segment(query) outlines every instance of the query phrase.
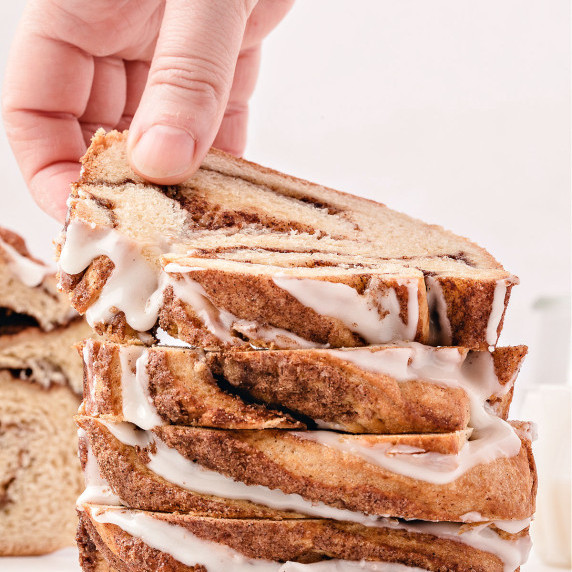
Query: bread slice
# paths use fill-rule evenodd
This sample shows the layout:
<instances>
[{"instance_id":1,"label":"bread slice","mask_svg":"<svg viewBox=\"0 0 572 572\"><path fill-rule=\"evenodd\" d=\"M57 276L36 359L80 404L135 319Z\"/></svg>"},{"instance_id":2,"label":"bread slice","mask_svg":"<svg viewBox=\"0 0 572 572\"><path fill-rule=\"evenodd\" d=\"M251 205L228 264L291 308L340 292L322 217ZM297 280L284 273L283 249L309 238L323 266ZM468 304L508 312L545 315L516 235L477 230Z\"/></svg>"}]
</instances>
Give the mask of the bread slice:
<instances>
[{"instance_id":1,"label":"bread slice","mask_svg":"<svg viewBox=\"0 0 572 572\"><path fill-rule=\"evenodd\" d=\"M476 389L484 384L489 388L488 403L497 415L507 418L514 382L526 351L525 346L497 348L492 354L448 347L434 348L417 344L355 348L337 351L316 349L212 352L178 347L122 345L91 338L83 345L85 394L82 410L84 414L114 421L129 421L148 430L156 424L175 424L230 429L303 429L306 425L355 433L445 433L466 429L469 423L470 401L463 384Z\"/></svg>"},{"instance_id":2,"label":"bread slice","mask_svg":"<svg viewBox=\"0 0 572 572\"><path fill-rule=\"evenodd\" d=\"M83 160L83 172L72 193L67 223L59 244L61 285L78 311L84 313L97 329L121 341L153 329L160 323L170 334L202 347L304 347L328 344L335 347L408 340L481 349L496 344L511 288L518 281L482 248L439 227L420 222L377 203L315 185L212 150L197 173L186 182L174 187L159 187L145 182L130 169L126 156L126 133L99 131ZM121 297L122 288L135 280L138 285L137 296Z\"/></svg>"},{"instance_id":3,"label":"bread slice","mask_svg":"<svg viewBox=\"0 0 572 572\"><path fill-rule=\"evenodd\" d=\"M76 451L77 439L73 418L81 400L69 386L58 383L49 384L20 379L17 371L0 370L0 555L31 555L47 553L73 544L76 521L74 510L75 500L82 489L83 481Z\"/></svg>"},{"instance_id":4,"label":"bread slice","mask_svg":"<svg viewBox=\"0 0 572 572\"><path fill-rule=\"evenodd\" d=\"M513 457L498 457L490 461L467 466L464 472L433 475L427 471L436 463L455 463L465 445L468 432L426 435L345 435L341 447L321 437L336 435L328 432L293 432L276 430L236 431L177 426L156 427L151 433L137 430L128 424L114 424L87 417L77 417L78 425L84 430L103 477L123 502L134 508L163 511L224 510L225 500L219 498L237 482L249 485L235 490L236 498L264 505L268 496L251 496L257 485L310 501L302 503L281 497L278 505L266 506L313 515L311 503L320 503L347 512L412 519L461 521L478 512L478 520L527 519L533 514L536 486L536 474L529 440L522 434L520 447ZM425 457L414 460L414 469L402 469L401 462L410 462L409 454L424 453ZM222 489L216 484L217 474L225 477ZM251 515L259 517L258 506ZM248 510L248 505L240 504L240 509Z\"/></svg>"},{"instance_id":5,"label":"bread slice","mask_svg":"<svg viewBox=\"0 0 572 572\"><path fill-rule=\"evenodd\" d=\"M66 324L77 315L70 307L67 297L58 291L55 276L45 264L31 256L23 239L15 233L0 227L0 334L14 331L22 327L38 325L45 330L50 330L60 325Z\"/></svg>"},{"instance_id":6,"label":"bread slice","mask_svg":"<svg viewBox=\"0 0 572 572\"><path fill-rule=\"evenodd\" d=\"M308 570L332 571L339 570L385 570L397 572L412 568L439 572L443 570L490 572L514 571L526 560L530 544L527 525L516 533L509 533L488 522L476 527L443 523L387 521L376 527L371 527L322 519L284 520L215 518L198 514L157 513L97 505L86 504L81 506L78 536L82 569L86 572L110 570L135 572L160 569L177 572L263 569L270 572L304 571L309 563ZM292 563L281 568L283 562Z\"/></svg>"}]
</instances>

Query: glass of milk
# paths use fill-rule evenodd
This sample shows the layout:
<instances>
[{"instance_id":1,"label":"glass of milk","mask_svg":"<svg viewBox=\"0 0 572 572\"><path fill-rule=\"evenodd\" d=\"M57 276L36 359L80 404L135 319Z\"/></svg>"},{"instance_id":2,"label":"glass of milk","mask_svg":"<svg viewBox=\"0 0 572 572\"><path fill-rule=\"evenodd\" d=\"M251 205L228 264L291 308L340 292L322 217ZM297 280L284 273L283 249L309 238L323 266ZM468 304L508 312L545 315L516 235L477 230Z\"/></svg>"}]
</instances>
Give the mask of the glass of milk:
<instances>
[{"instance_id":1,"label":"glass of milk","mask_svg":"<svg viewBox=\"0 0 572 572\"><path fill-rule=\"evenodd\" d=\"M538 471L539 485L537 499L537 510L531 530L535 552L546 564L568 568L572 567L571 527L572 515L571 482L572 446L571 438L572 388L570 381L570 298L544 298L535 303L534 308L539 319L537 323L537 342L530 350L535 353L534 360L536 366L531 384L525 395L519 414L520 418L535 421L538 429L538 438L533 446Z\"/></svg>"}]
</instances>

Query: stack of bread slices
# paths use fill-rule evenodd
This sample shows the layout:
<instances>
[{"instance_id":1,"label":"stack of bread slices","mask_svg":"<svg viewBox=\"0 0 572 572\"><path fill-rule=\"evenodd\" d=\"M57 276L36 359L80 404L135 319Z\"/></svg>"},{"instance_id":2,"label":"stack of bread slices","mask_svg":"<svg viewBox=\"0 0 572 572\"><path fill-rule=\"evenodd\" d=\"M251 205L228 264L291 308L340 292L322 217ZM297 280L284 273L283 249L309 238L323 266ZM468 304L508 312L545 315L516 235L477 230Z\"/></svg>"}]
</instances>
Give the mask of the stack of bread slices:
<instances>
[{"instance_id":1,"label":"stack of bread slices","mask_svg":"<svg viewBox=\"0 0 572 572\"><path fill-rule=\"evenodd\" d=\"M66 225L59 242L60 286L101 337L84 342L84 400L77 418L87 488L78 501L80 558L84 571L285 571L400 570L514 571L526 560L536 487L530 424L506 420L516 378L526 347L495 348L514 278L484 250L467 240L378 204L277 173L212 150L198 172L181 186L161 187L145 182L130 169L126 156L126 134L98 132L83 162L82 176L72 191Z\"/></svg>"},{"instance_id":2,"label":"stack of bread slices","mask_svg":"<svg viewBox=\"0 0 572 572\"><path fill-rule=\"evenodd\" d=\"M7 229L0 228L0 556L42 554L73 544L77 520L73 509L74 499L82 488L81 469L76 457L76 430L72 419L81 400L82 382L82 364L73 346L91 333L88 325L72 310L66 297L57 291L55 276L45 264L31 257L22 238Z\"/></svg>"}]
</instances>

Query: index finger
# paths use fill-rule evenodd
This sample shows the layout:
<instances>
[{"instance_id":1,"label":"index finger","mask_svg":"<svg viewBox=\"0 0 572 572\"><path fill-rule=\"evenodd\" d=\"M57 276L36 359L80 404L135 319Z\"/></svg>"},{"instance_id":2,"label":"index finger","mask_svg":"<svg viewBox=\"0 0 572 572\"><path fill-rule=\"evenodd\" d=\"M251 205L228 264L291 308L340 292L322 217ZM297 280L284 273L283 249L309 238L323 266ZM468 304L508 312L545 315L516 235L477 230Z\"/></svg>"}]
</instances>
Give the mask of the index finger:
<instances>
[{"instance_id":1,"label":"index finger","mask_svg":"<svg viewBox=\"0 0 572 572\"><path fill-rule=\"evenodd\" d=\"M85 151L86 147L78 119L83 113L89 99L93 76L93 59L86 53L70 44L43 35L28 7L20 24L13 43L5 76L3 92L3 116L8 138L25 179L38 205L49 214L60 220L64 220L70 183L78 178L80 168L78 161Z\"/></svg>"}]
</instances>

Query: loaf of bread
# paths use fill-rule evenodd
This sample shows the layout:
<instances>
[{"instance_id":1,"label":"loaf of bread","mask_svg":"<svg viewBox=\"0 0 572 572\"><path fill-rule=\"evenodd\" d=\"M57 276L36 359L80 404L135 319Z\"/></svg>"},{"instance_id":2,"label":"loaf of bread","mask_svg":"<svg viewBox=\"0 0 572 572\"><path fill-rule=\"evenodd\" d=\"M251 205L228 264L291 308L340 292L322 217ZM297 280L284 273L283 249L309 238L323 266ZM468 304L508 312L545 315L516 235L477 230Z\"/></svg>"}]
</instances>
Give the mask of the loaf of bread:
<instances>
[{"instance_id":1,"label":"loaf of bread","mask_svg":"<svg viewBox=\"0 0 572 572\"><path fill-rule=\"evenodd\" d=\"M129 421L148 430L158 423L233 429L303 429L306 425L355 433L444 433L467 429L470 416L470 396L486 385L489 393L482 398L498 416L506 420L512 395L514 382L526 351L525 346L497 348L492 354L448 347L436 348L415 344L346 349L341 351L310 349L254 351L206 351L177 347L124 345L89 338L83 346L85 394L82 413L115 421Z\"/></svg>"},{"instance_id":2,"label":"loaf of bread","mask_svg":"<svg viewBox=\"0 0 572 572\"><path fill-rule=\"evenodd\" d=\"M83 387L82 382L83 378L82 361L73 346L77 344L92 334L91 330L85 320L76 318L66 326L61 326L47 333L36 327L19 328L17 333L0 335L0 369L15 371L19 379L32 381L47 389L54 384L67 385L78 397L82 396Z\"/></svg>"},{"instance_id":3,"label":"loaf of bread","mask_svg":"<svg viewBox=\"0 0 572 572\"><path fill-rule=\"evenodd\" d=\"M72 544L76 525L74 510L75 501L82 488L82 479L76 451L77 439L73 418L81 398L66 385L57 382L48 386L44 383L37 383L32 379L20 380L18 371L0 369L0 485L0 555L30 555L47 553Z\"/></svg>"},{"instance_id":4,"label":"loaf of bread","mask_svg":"<svg viewBox=\"0 0 572 572\"><path fill-rule=\"evenodd\" d=\"M304 572L375 571L402 572L420 569L437 572L452 570L460 572L500 572L518 570L521 563L525 561L530 545L527 522L503 531L504 523L485 523L475 526L446 523L410 522L386 519L374 527L322 519L230 519L197 513L183 514L156 513L83 503L80 508L80 527L77 533L83 572L168 570L174 572L205 572L260 570L266 572Z\"/></svg>"},{"instance_id":5,"label":"loaf of bread","mask_svg":"<svg viewBox=\"0 0 572 572\"><path fill-rule=\"evenodd\" d=\"M70 306L66 296L58 291L55 275L45 264L31 256L23 239L18 235L0 226L0 333L12 332L22 326L38 325L44 330L49 330L69 322L76 314Z\"/></svg>"},{"instance_id":6,"label":"loaf of bread","mask_svg":"<svg viewBox=\"0 0 572 572\"><path fill-rule=\"evenodd\" d=\"M91 334L90 328L69 305L67 298L56 291L55 277L46 266L30 256L22 239L13 233L0 228L0 556L44 554L72 544L77 520L74 509L75 500L82 487L81 469L77 457L77 432L73 420L81 399L82 389L82 366L80 357L72 346Z\"/></svg>"},{"instance_id":7,"label":"loaf of bread","mask_svg":"<svg viewBox=\"0 0 572 572\"><path fill-rule=\"evenodd\" d=\"M490 254L467 240L389 209L383 205L296 179L212 150L198 172L181 186L160 187L144 182L130 169L126 157L126 134L97 132L83 161L84 170L72 193L66 226L59 243L60 282L78 311L86 314L93 327L119 341L137 338L161 325L169 334L203 348L240 347L346 347L402 341L457 345L483 350L496 344L512 286L517 282ZM124 294L135 280L137 291Z\"/></svg>"}]
</instances>

